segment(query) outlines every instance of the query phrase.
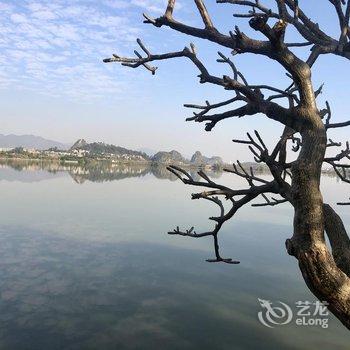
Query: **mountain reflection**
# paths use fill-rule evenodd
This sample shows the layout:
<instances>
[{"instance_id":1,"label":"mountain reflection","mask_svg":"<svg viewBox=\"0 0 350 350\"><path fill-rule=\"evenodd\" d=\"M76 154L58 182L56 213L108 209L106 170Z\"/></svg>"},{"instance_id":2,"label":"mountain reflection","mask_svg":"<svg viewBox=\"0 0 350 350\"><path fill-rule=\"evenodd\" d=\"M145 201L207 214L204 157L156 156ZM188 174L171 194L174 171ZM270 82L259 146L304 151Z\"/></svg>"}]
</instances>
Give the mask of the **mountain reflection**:
<instances>
[{"instance_id":1,"label":"mountain reflection","mask_svg":"<svg viewBox=\"0 0 350 350\"><path fill-rule=\"evenodd\" d=\"M122 180L128 178L139 177L143 177L147 175L152 175L159 179L164 179L172 181L179 180L176 176L167 170L165 165L158 165L147 163L112 163L103 161L79 165L75 163L65 163L42 161L4 159L0 159L0 180L27 182L36 182L67 175L68 174L77 184L82 184L87 181L96 182L106 182ZM222 171L207 169L206 172L211 178L218 178L222 175ZM190 169L189 172L194 179L200 179L197 173L198 169Z\"/></svg>"}]
</instances>

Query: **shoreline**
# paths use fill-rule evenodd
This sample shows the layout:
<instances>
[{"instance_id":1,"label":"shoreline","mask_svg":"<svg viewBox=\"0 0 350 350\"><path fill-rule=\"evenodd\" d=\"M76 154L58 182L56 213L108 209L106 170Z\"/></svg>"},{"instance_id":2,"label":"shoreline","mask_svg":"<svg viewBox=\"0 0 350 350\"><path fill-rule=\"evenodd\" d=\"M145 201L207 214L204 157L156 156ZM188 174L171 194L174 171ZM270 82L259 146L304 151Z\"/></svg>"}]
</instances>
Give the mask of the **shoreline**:
<instances>
[{"instance_id":1,"label":"shoreline","mask_svg":"<svg viewBox=\"0 0 350 350\"><path fill-rule=\"evenodd\" d=\"M41 158L17 157L8 157L0 156L0 165L10 165L4 163L23 163L50 164L59 166L92 167L102 165L114 167L121 166L158 167L165 167L172 165L178 166L187 170L202 170L224 172L224 168L231 169L233 164L223 164L222 166L198 165L186 163L166 162L168 163L157 162L150 160L141 160L137 161L133 160L126 160L106 158L96 158L82 157L78 159L65 159L45 157ZM269 169L265 166L258 163L246 162L240 163L248 169L252 165L256 173L269 173ZM322 174L327 175L332 175L337 173L331 168L322 169Z\"/></svg>"}]
</instances>

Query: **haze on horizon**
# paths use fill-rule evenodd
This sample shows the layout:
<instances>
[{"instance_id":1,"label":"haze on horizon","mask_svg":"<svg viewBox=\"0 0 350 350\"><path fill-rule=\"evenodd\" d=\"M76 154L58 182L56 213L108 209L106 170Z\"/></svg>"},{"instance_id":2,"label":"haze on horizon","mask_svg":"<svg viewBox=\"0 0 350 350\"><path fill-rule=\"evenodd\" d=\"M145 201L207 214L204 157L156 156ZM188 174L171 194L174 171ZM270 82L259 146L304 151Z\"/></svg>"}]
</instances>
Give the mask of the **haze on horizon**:
<instances>
[{"instance_id":1,"label":"haze on horizon","mask_svg":"<svg viewBox=\"0 0 350 350\"><path fill-rule=\"evenodd\" d=\"M221 123L210 133L204 132L204 125L184 121L192 112L183 108L184 103L202 104L206 100L217 103L230 95L221 89L199 84L196 71L190 63L180 59L157 64L159 68L155 77L143 69L130 69L114 64L103 64L102 59L112 54L131 55L136 46L136 38L140 37L154 53L162 53L181 49L192 40L188 37L164 28L158 29L142 23L142 12L146 12L155 17L164 13L167 0L102 0L98 2L87 0L52 0L28 1L0 0L0 87L2 134L33 134L64 143L72 143L81 137L90 141L102 141L133 149L146 148L157 150L168 150L175 149L186 155L200 150L207 155L218 155L227 161L240 160L251 160L250 154L242 147L232 144L232 138L242 138L245 132L258 129L270 145L281 126L272 121L257 117L246 117ZM319 100L319 107L323 109L325 100L330 101L334 122L345 120L349 116L342 103L348 96L345 64L341 58L332 61L334 74L328 75L329 58L321 57L314 74L315 89L325 81L324 93ZM235 63L252 84L271 83L282 88L288 86L289 80L279 66L260 57L243 55L235 57ZM237 23L243 31L250 32L244 21L232 18L232 6L223 5L217 6L214 2L207 5L214 21L225 33ZM230 72L216 61L217 46L199 40L195 40L199 55L210 71L222 75ZM200 17L194 17L192 3L182 0L177 7L176 16L184 22L201 25ZM339 28L329 28L325 16L329 16L329 8L326 2L320 2L316 15L320 25L331 32ZM346 138L345 130L338 133L343 142ZM293 41L295 34L290 32L288 40ZM344 80L336 81L337 77L344 75ZM303 6L308 9L307 0Z\"/></svg>"}]
</instances>

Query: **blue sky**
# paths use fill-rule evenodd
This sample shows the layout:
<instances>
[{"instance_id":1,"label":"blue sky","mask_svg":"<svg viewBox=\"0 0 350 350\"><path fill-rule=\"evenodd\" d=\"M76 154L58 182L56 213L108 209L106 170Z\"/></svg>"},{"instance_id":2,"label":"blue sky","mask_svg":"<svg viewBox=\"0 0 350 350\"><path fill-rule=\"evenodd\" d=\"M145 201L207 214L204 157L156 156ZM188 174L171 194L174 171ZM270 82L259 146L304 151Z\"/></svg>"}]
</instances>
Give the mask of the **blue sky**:
<instances>
[{"instance_id":1,"label":"blue sky","mask_svg":"<svg viewBox=\"0 0 350 350\"><path fill-rule=\"evenodd\" d=\"M91 141L99 140L133 148L147 147L159 150L177 149L187 155L198 149L209 155L221 155L227 160L243 159L248 161L248 154L243 147L234 146L230 140L241 136L244 132L259 129L270 143L278 137L281 126L262 117L248 117L229 121L218 126L210 133L204 132L204 125L187 123L183 120L192 113L182 107L183 103L201 103L206 100L216 102L227 98L230 94L220 88L198 84L197 73L190 63L179 59L171 62L161 62L155 77L143 69L133 70L114 64L103 64L102 59L114 53L130 55L136 47L136 38L141 37L154 54L181 49L192 41L196 44L200 57L213 73L221 75L230 73L227 68L215 62L218 48L212 44L177 33L165 28L158 29L142 23L142 11L157 17L164 12L167 0L125 0L73 1L55 0L28 1L24 0L2 1L0 3L0 67L1 133L34 134L64 142L72 142L81 137ZM324 82L324 92L319 102L322 108L326 98L331 102L335 122L350 118L347 106L349 97L347 86L349 66L345 60L333 56L322 58L317 64L313 75L315 87ZM254 55L243 55L235 58L239 69L245 73L251 84L272 83L281 89L289 83L282 68L275 63ZM244 20L237 20L232 17L232 12L239 12L239 8L228 5L218 5L212 0L206 0L216 26L225 33L232 29L235 24L252 35ZM321 26L333 35L338 36L338 26L333 10L326 0L301 0L299 4L307 10L317 3L317 8L309 13L314 14ZM174 17L189 24L202 26L191 0L179 1ZM345 129L339 134L342 141L348 137ZM290 30L287 38L294 41L296 34ZM300 56L306 57L307 52L299 49ZM229 50L221 50L228 55Z\"/></svg>"}]
</instances>

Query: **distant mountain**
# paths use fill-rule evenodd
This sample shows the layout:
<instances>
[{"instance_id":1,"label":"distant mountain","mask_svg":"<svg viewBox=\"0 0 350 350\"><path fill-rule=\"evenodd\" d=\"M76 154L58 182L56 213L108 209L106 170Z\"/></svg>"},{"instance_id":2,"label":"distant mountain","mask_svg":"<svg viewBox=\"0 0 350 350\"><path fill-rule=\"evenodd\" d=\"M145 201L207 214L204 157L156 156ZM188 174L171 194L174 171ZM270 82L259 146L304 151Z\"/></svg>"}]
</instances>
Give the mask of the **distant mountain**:
<instances>
[{"instance_id":1,"label":"distant mountain","mask_svg":"<svg viewBox=\"0 0 350 350\"><path fill-rule=\"evenodd\" d=\"M0 148L13 148L18 147L31 148L41 150L52 148L57 148L63 150L70 148L67 145L59 142L43 138L39 136L29 135L12 135L14 134L6 135L0 134Z\"/></svg>"},{"instance_id":2,"label":"distant mountain","mask_svg":"<svg viewBox=\"0 0 350 350\"><path fill-rule=\"evenodd\" d=\"M72 145L74 146L71 146L70 150L74 150L79 149L84 147L89 144L83 139L79 139Z\"/></svg>"},{"instance_id":3,"label":"distant mountain","mask_svg":"<svg viewBox=\"0 0 350 350\"><path fill-rule=\"evenodd\" d=\"M211 157L209 158L202 155L200 151L196 151L198 152L195 152L191 159L191 163L197 166L203 166L207 165L212 166L222 167L224 164L223 160L219 157L215 156L216 157Z\"/></svg>"},{"instance_id":4,"label":"distant mountain","mask_svg":"<svg viewBox=\"0 0 350 350\"><path fill-rule=\"evenodd\" d=\"M152 158L152 161L157 163L166 164L177 164L190 163L177 151L173 150L169 152L164 152L164 151L156 153Z\"/></svg>"},{"instance_id":5,"label":"distant mountain","mask_svg":"<svg viewBox=\"0 0 350 350\"><path fill-rule=\"evenodd\" d=\"M220 157L207 157L203 155L199 151L195 152L189 160L176 150L156 152L152 150L144 148L137 151L114 145L101 142L94 142L90 143L83 139L78 139L70 148L68 145L55 141L46 139L38 136L28 135L4 135L0 134L0 148L12 148L21 147L29 149L46 150L52 149L63 150L68 150L74 155L88 154L99 157L105 155L109 158L115 158L130 161L146 161L166 165L180 165L202 167L208 166L221 168L224 164ZM80 150L87 152L79 152Z\"/></svg>"},{"instance_id":6,"label":"distant mountain","mask_svg":"<svg viewBox=\"0 0 350 350\"><path fill-rule=\"evenodd\" d=\"M148 155L142 152L131 150L118 146L110 144L106 144L102 142L97 142L89 143L83 139L78 139L73 145L70 149L71 151L78 150L82 150L87 151L91 154L95 155L112 154L118 156L128 156L142 158L149 161L150 157Z\"/></svg>"},{"instance_id":7,"label":"distant mountain","mask_svg":"<svg viewBox=\"0 0 350 350\"><path fill-rule=\"evenodd\" d=\"M191 157L191 161L182 156L178 151L173 150L169 152L158 152L151 158L153 162L166 165L171 164L188 165L192 165L198 167L203 167L207 166L216 167L222 167L224 164L223 160L219 157L206 157L201 154L202 153L198 151Z\"/></svg>"}]
</instances>

